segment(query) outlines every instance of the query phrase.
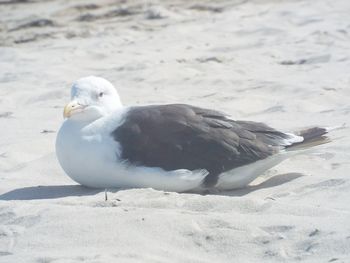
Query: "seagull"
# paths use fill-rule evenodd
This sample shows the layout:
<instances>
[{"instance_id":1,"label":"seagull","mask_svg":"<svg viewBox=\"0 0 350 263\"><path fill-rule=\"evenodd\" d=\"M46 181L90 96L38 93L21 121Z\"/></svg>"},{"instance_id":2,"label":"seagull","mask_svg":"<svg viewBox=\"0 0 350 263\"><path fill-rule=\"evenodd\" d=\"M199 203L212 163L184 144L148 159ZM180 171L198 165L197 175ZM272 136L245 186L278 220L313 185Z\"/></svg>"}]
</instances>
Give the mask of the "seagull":
<instances>
[{"instance_id":1,"label":"seagull","mask_svg":"<svg viewBox=\"0 0 350 263\"><path fill-rule=\"evenodd\" d=\"M173 104L138 106L123 106L117 91L109 81L100 77L89 76L77 80L71 87L71 100L64 108L64 120L56 138L56 155L61 167L70 178L82 185L94 188L151 188L159 190L180 192L197 191L219 191L243 188L266 171L288 158L303 152L312 147L328 142L329 138L325 135L330 129L317 127L306 129L296 133L282 132L259 122L236 120L221 112L185 104Z\"/></svg>"}]
</instances>

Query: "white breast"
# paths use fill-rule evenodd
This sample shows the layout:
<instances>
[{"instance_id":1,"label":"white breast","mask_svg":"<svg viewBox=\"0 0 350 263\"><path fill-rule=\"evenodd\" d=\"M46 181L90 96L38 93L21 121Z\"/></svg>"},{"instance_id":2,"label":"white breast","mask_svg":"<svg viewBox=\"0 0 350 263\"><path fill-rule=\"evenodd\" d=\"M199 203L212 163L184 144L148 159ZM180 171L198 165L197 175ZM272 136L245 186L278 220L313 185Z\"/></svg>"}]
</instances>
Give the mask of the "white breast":
<instances>
[{"instance_id":1,"label":"white breast","mask_svg":"<svg viewBox=\"0 0 350 263\"><path fill-rule=\"evenodd\" d=\"M91 134L84 132L84 127L71 121L67 120L63 124L57 136L56 145L56 153L60 164L64 171L74 180L81 184L92 187L103 187L99 182L105 182L109 178L106 172L110 171L111 165L117 161L119 152L118 153L119 146L117 142L113 141L111 137L106 134L93 133Z\"/></svg>"}]
</instances>

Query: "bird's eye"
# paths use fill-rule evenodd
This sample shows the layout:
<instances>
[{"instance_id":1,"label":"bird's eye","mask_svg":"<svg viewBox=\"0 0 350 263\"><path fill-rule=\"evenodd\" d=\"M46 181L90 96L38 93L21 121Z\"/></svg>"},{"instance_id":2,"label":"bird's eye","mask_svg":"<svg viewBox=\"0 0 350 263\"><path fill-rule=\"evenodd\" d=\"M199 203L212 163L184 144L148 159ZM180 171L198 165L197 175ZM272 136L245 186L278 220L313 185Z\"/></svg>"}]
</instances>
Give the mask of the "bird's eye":
<instances>
[{"instance_id":1,"label":"bird's eye","mask_svg":"<svg viewBox=\"0 0 350 263\"><path fill-rule=\"evenodd\" d=\"M99 94L99 97L103 97L104 95L103 91L102 93L101 91Z\"/></svg>"}]
</instances>

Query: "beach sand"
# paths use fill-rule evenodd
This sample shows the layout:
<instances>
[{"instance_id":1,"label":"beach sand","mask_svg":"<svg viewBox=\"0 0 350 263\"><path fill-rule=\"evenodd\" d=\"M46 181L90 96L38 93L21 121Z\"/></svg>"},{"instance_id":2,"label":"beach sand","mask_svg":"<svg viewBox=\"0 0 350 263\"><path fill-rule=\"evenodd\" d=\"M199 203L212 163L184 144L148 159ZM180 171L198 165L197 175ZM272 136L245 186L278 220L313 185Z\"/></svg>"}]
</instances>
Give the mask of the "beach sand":
<instances>
[{"instance_id":1,"label":"beach sand","mask_svg":"<svg viewBox=\"0 0 350 263\"><path fill-rule=\"evenodd\" d=\"M293 131L304 127L350 125L350 2L346 0L309 0L163 1L12 1L0 0L0 262L34 262L38 263L81 262L342 262L350 262L350 152L349 127L331 133L333 142L317 148L318 154L300 155L284 162L256 180L248 188L209 195L170 193L149 189L107 190L107 202L104 191L85 188L72 181L59 166L55 154L55 138L62 121L63 106L69 101L70 85L78 78L89 75L103 76L116 86L125 105L168 103L186 103L227 112L236 119L262 121L280 130Z\"/></svg>"}]
</instances>

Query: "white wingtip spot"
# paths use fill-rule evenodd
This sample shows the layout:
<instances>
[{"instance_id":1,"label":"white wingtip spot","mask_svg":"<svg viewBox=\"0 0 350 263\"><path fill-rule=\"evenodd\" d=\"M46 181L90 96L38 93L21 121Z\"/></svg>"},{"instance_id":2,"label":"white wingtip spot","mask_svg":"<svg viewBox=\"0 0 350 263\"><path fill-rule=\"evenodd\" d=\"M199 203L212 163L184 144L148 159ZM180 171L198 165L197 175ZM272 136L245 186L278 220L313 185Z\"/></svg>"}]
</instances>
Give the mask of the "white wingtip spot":
<instances>
[{"instance_id":1,"label":"white wingtip spot","mask_svg":"<svg viewBox=\"0 0 350 263\"><path fill-rule=\"evenodd\" d=\"M293 144L302 142L305 139L301 136L300 136L290 133L284 133L290 137L288 138L283 140L283 146L288 146Z\"/></svg>"}]
</instances>

